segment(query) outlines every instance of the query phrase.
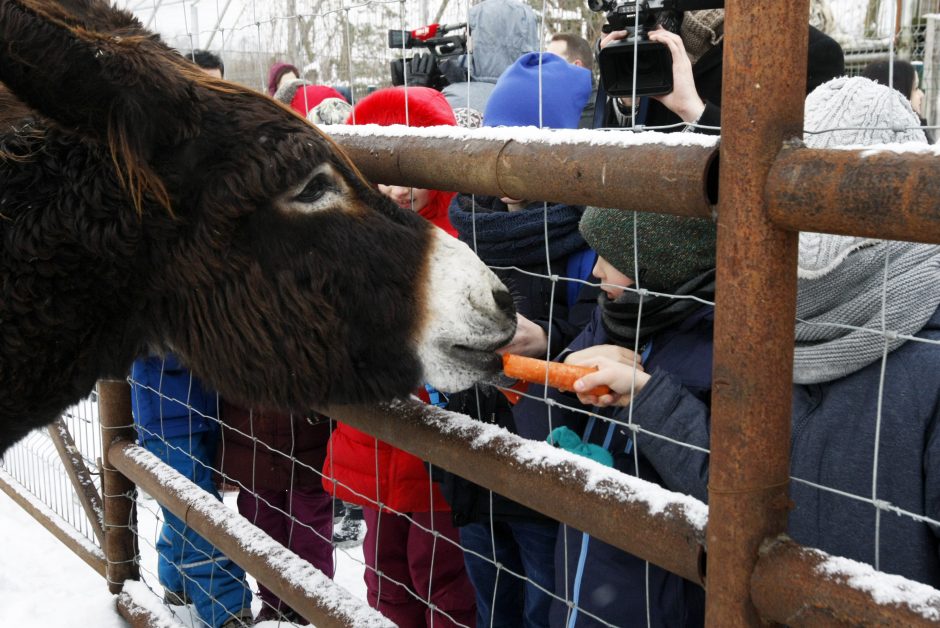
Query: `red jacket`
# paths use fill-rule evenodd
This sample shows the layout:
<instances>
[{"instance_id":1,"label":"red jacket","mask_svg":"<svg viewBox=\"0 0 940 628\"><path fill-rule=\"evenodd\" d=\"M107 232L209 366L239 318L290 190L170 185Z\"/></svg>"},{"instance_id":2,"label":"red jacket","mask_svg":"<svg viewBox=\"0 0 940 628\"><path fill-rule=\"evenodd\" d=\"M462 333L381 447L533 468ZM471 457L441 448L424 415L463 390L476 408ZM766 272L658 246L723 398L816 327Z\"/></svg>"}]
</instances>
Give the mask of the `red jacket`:
<instances>
[{"instance_id":1,"label":"red jacket","mask_svg":"<svg viewBox=\"0 0 940 628\"><path fill-rule=\"evenodd\" d=\"M436 482L432 484L424 462L416 456L388 444L338 421L329 442L323 468L323 487L329 493L342 500L378 509L377 500L388 510L404 513L451 510Z\"/></svg>"},{"instance_id":2,"label":"red jacket","mask_svg":"<svg viewBox=\"0 0 940 628\"><path fill-rule=\"evenodd\" d=\"M329 442L323 468L323 487L327 492L344 501L376 508L379 501L388 510L404 513L431 511L433 489L433 511L447 511L449 507L436 482L430 491L431 481L423 461L413 455L342 423L338 423Z\"/></svg>"}]
</instances>

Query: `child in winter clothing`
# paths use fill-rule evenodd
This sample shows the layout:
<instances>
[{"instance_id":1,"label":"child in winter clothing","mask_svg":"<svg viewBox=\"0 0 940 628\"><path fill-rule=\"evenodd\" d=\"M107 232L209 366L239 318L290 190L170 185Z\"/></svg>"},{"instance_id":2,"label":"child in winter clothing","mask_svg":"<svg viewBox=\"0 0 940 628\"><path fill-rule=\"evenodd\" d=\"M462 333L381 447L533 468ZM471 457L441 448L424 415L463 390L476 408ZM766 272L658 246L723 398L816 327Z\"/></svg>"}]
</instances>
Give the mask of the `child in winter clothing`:
<instances>
[{"instance_id":1,"label":"child in winter clothing","mask_svg":"<svg viewBox=\"0 0 940 628\"><path fill-rule=\"evenodd\" d=\"M207 492L220 499L213 480L213 467L218 437L218 403L216 394L207 390L172 354L165 358L153 356L139 359L132 365L131 382L132 412L141 445ZM174 604L193 603L200 618L211 628L218 628L231 621L233 626L251 620L251 593L245 580L245 572L168 510L162 507L164 522L157 544L159 581L165 590L165 601Z\"/></svg>"},{"instance_id":2,"label":"child in winter clothing","mask_svg":"<svg viewBox=\"0 0 940 628\"><path fill-rule=\"evenodd\" d=\"M267 94L272 97L283 84L293 80L299 79L301 75L300 71L294 65L284 62L277 62L269 70L266 86Z\"/></svg>"},{"instance_id":3,"label":"child in winter clothing","mask_svg":"<svg viewBox=\"0 0 940 628\"><path fill-rule=\"evenodd\" d=\"M374 124L383 126L407 124L412 127L455 126L456 122L453 112L445 99L435 90L425 87L392 87L373 92L357 104L347 120L347 124L363 125ZM410 209L452 235L456 233L448 217L448 206L455 193L443 191L379 184L377 189L403 207Z\"/></svg>"},{"instance_id":4,"label":"child in winter clothing","mask_svg":"<svg viewBox=\"0 0 940 628\"><path fill-rule=\"evenodd\" d=\"M274 94L273 98L289 106L301 115L306 117L310 111L327 99L334 99L345 102L343 96L336 90L327 86L311 84L302 79L295 79L281 85Z\"/></svg>"},{"instance_id":5,"label":"child in winter clothing","mask_svg":"<svg viewBox=\"0 0 940 628\"><path fill-rule=\"evenodd\" d=\"M544 277L555 275L587 280L595 257L576 228L583 210L581 206L459 194L451 205L451 218L460 239L475 249L480 258L490 265L512 291L519 315L519 331L507 351L545 358L551 345L552 352L560 351L587 324L597 291L576 282L554 282ZM548 626L550 597L546 592L554 587L554 556L557 522L453 474L438 471L458 526L468 571L477 595L477 626ZM519 58L500 77L488 101L483 119L485 126L537 126L575 129L591 89L590 71L567 63L557 55L528 53ZM493 387L482 386L451 396L450 408L486 422L494 422L530 438L545 439L548 430L515 417L507 400ZM502 571L498 577L492 556L509 570L525 575L526 581Z\"/></svg>"},{"instance_id":6,"label":"child in winter clothing","mask_svg":"<svg viewBox=\"0 0 940 628\"><path fill-rule=\"evenodd\" d=\"M601 281L603 293L588 325L566 350L566 362L596 365L616 364L636 376L616 390L630 392L633 385L640 387L648 372L658 376L707 407L711 388L712 305L703 304L714 298L715 224L708 220L589 207L580 222L581 233L599 256L592 273ZM648 569L644 561L569 527L562 527L556 549L556 595L575 603L573 609L555 600L552 606L552 625L583 626L601 625L595 618L616 625L646 624L665 627L701 625L704 614L704 592L697 586L651 564ZM647 461L649 438L637 444L631 431L624 426L630 419L629 411L617 406L593 409L594 413L613 420L605 421L558 407L549 412L542 400L524 398L516 405L515 414L547 431L563 424L582 437L583 442L601 446L611 454L614 468L663 485L662 471ZM668 413L672 406L641 404L638 397L633 408L633 422L651 412ZM568 408L578 405L570 396L551 389L546 394ZM636 286L663 294L642 296L629 288ZM535 398L544 394L541 386L529 389ZM585 395L581 400L590 406L598 401ZM639 270L634 270L634 257L638 258Z\"/></svg>"},{"instance_id":7,"label":"child in winter clothing","mask_svg":"<svg viewBox=\"0 0 940 628\"><path fill-rule=\"evenodd\" d=\"M362 505L367 528L363 551L367 567L364 575L369 604L400 626L474 626L475 611L472 588L466 576L456 530L451 524L448 505L420 459L340 422L332 436L323 468L325 489L344 501ZM396 87L376 91L357 104L348 123L391 125L408 123L413 126L455 125L454 115L441 93L424 87ZM380 185L381 191L404 207L409 207L443 229L454 233L447 218L447 207L453 193ZM446 403L436 390L423 391L426 400L440 399L439 404Z\"/></svg>"},{"instance_id":8,"label":"child in winter clothing","mask_svg":"<svg viewBox=\"0 0 940 628\"><path fill-rule=\"evenodd\" d=\"M237 505L239 513L293 552L330 577L334 575L333 550L331 542L333 514L332 497L323 490L319 472L324 461L331 428L329 419L319 414L285 414L245 409L223 400L221 409L222 427L217 468L222 478L239 486ZM289 621L300 621L300 615L284 603L266 587L258 583L263 606L255 621L273 620L282 617Z\"/></svg>"},{"instance_id":9,"label":"child in winter clothing","mask_svg":"<svg viewBox=\"0 0 940 628\"><path fill-rule=\"evenodd\" d=\"M788 532L796 541L934 586L940 584L937 529L915 517L940 517L940 478L929 461L940 454L937 424L940 405L940 352L929 345L905 340L912 335L935 343L940 336L940 247L806 232L800 235L792 423L791 474L796 480L789 490L796 506L789 516ZM672 440L652 438L638 431L635 446L640 464L651 468L666 487L707 501L709 429L710 417L703 369L697 382L656 362L657 353L669 349L658 332L638 344L652 349L640 366L631 364L632 354L617 359L584 351L571 354L566 361L599 367L599 371L582 378L574 387L583 391L604 382L613 392L600 398L581 393L581 402L600 405L624 420L632 397L632 422ZM811 147L926 141L915 113L899 93L861 77L834 79L816 89L806 100L806 144ZM913 514L877 519L877 509L867 500L872 498L873 455L879 441L876 497ZM703 335L699 342L685 347L683 359L710 368L711 340ZM652 272L654 265L643 261L641 239L639 277ZM632 327L633 318L607 316L614 330L621 321ZM848 498L812 485L831 487L864 499ZM883 321L890 334L888 338L861 330L880 329ZM632 273L628 250L624 266ZM680 441L702 449L679 446ZM882 290L887 291L882 313ZM687 327L693 316L679 326Z\"/></svg>"},{"instance_id":10,"label":"child in winter clothing","mask_svg":"<svg viewBox=\"0 0 940 628\"><path fill-rule=\"evenodd\" d=\"M914 517L940 518L940 474L934 462L940 455L940 351L927 343L908 340L912 336L935 344L940 338L940 250L939 246L802 232L799 246L796 336L793 397L790 495L796 506L789 515L788 533L798 542L933 586L940 586L937 528ZM927 144L916 115L902 94L861 77L834 79L816 89L806 100L805 143L811 147L911 142ZM709 409L668 380L652 372L634 398L634 420L653 432L704 448L709 447ZM708 456L698 451L652 440L641 451L659 471L668 487L707 500ZM622 403L624 368L608 364L580 381L584 387L607 381L617 394L601 403ZM913 514L879 518L872 497ZM878 460L876 491L872 496L873 460ZM806 483L839 489L842 496ZM882 330L882 323L889 337L863 330ZM659 406L675 409L668 414L656 410ZM881 455L873 457L876 441Z\"/></svg>"}]
</instances>

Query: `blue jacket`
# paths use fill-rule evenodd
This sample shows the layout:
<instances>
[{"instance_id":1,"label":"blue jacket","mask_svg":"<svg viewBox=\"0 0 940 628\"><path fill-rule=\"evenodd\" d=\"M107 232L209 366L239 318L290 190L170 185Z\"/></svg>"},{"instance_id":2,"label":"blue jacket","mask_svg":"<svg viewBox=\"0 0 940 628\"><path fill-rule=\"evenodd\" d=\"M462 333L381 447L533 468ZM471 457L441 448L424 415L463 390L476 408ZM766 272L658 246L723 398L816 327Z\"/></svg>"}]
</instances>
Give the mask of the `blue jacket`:
<instances>
[{"instance_id":1,"label":"blue jacket","mask_svg":"<svg viewBox=\"0 0 940 628\"><path fill-rule=\"evenodd\" d=\"M133 416L141 441L163 438L171 438L198 432L218 430L218 397L216 393L205 389L202 383L171 354L165 358L153 356L138 359L133 364L131 374L131 399Z\"/></svg>"},{"instance_id":2,"label":"blue jacket","mask_svg":"<svg viewBox=\"0 0 940 628\"><path fill-rule=\"evenodd\" d=\"M553 601L552 626L604 626L589 616L594 615L611 624L628 626L645 625L648 609L651 626L673 627L702 625L704 617L704 591L696 585L653 565L649 566L649 591L646 587L646 563L638 558L570 527L562 527L556 552L556 592L575 602L580 609L569 616L567 606ZM644 360L645 369L655 377L668 377L706 409L710 399L713 309L704 306L676 327L653 337L647 345ZM542 400L523 399L516 406L517 419L522 412L531 417L523 423L535 431L522 436L541 439L549 426L566 425L582 435L585 441L603 446L613 454L615 469L663 485L663 478L645 457L645 439L641 439L638 451L629 430L617 424L589 419L580 414L555 407L549 416ZM588 326L568 347L571 352L610 342L601 322L599 307ZM547 395L568 406L579 407L577 398L550 389ZM625 409L594 409L595 414L617 417L618 421L627 422ZM633 413L633 422L645 425L644 415L637 404ZM544 388L530 386L531 395L542 396Z\"/></svg>"},{"instance_id":3,"label":"blue jacket","mask_svg":"<svg viewBox=\"0 0 940 628\"><path fill-rule=\"evenodd\" d=\"M876 508L863 500L871 500L881 361L838 380L820 384L793 386L790 495L795 505L789 516L788 533L799 543L869 564L876 565L876 529L880 529L877 568L940 588L940 529L905 516L883 511L876 528ZM940 347L910 340L888 355L885 371L878 460L877 499L917 515L940 521ZM644 414L643 427L675 439L707 448L709 444L709 410L667 378L653 378L637 398L635 407L651 409ZM708 455L660 441L642 449L671 488L707 500ZM916 336L940 342L940 309ZM861 497L855 499L810 486L805 481ZM668 414L655 408L675 408Z\"/></svg>"}]
</instances>

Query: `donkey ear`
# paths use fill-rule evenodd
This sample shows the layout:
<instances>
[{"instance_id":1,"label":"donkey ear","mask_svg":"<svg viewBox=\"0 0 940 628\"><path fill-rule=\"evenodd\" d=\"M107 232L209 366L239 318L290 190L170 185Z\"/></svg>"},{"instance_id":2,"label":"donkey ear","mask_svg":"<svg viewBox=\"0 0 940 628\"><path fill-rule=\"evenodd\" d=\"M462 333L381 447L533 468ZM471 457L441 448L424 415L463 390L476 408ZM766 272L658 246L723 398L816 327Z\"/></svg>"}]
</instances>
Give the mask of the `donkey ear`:
<instances>
[{"instance_id":1,"label":"donkey ear","mask_svg":"<svg viewBox=\"0 0 940 628\"><path fill-rule=\"evenodd\" d=\"M110 143L125 143L130 132L139 148L176 144L193 135L198 124L193 81L185 79L180 73L175 53L142 28L133 16L97 0L0 0L0 80L27 105L62 126Z\"/></svg>"}]
</instances>

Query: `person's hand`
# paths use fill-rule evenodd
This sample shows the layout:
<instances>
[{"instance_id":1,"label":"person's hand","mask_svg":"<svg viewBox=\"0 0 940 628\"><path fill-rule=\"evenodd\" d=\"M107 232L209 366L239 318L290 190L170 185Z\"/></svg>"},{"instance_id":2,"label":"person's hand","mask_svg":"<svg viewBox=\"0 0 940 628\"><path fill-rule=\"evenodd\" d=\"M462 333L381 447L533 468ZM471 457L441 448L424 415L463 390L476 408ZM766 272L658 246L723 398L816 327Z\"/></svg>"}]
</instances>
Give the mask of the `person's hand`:
<instances>
[{"instance_id":1,"label":"person's hand","mask_svg":"<svg viewBox=\"0 0 940 628\"><path fill-rule=\"evenodd\" d=\"M417 54L408 61L407 74L405 78L407 86L419 86L436 88L437 84L441 77L441 72L433 55L429 54Z\"/></svg>"},{"instance_id":2,"label":"person's hand","mask_svg":"<svg viewBox=\"0 0 940 628\"><path fill-rule=\"evenodd\" d=\"M631 350L617 345L609 344L595 345L579 351L573 352L566 357L565 362L571 364L581 366L592 366L595 359L601 357L623 364L632 368L636 364L642 371L642 358L637 354Z\"/></svg>"},{"instance_id":3,"label":"person's hand","mask_svg":"<svg viewBox=\"0 0 940 628\"><path fill-rule=\"evenodd\" d=\"M651 97L657 100L680 117L685 123L692 123L700 118L705 109L705 104L699 95L695 86L691 62L680 36L660 27L649 33L649 41L661 43L668 47L672 57L673 89L669 94Z\"/></svg>"},{"instance_id":4,"label":"person's hand","mask_svg":"<svg viewBox=\"0 0 940 628\"><path fill-rule=\"evenodd\" d=\"M544 358L547 351L547 337L543 328L517 313L517 327L515 335L509 344L497 350L498 354L509 353L529 357Z\"/></svg>"},{"instance_id":5,"label":"person's hand","mask_svg":"<svg viewBox=\"0 0 940 628\"><path fill-rule=\"evenodd\" d=\"M923 104L925 95L923 90L918 87L913 90L910 101L913 110L919 117L923 117Z\"/></svg>"},{"instance_id":6,"label":"person's hand","mask_svg":"<svg viewBox=\"0 0 940 628\"><path fill-rule=\"evenodd\" d=\"M625 39L628 35L628 31L624 30L620 30L616 31L613 31L604 35L604 37L600 40L599 47L602 49L612 43Z\"/></svg>"},{"instance_id":7,"label":"person's hand","mask_svg":"<svg viewBox=\"0 0 940 628\"><path fill-rule=\"evenodd\" d=\"M564 363L595 367L597 371L586 375L575 382L574 386L578 399L582 404L601 407L614 406L629 406L633 394L639 393L650 379L650 375L644 372L638 362L634 368L632 357L628 364L597 352L593 357L584 355L584 351L570 354ZM588 391L605 384L612 392L602 395L595 395L580 391Z\"/></svg>"}]
</instances>

